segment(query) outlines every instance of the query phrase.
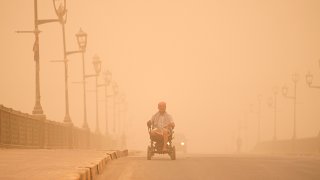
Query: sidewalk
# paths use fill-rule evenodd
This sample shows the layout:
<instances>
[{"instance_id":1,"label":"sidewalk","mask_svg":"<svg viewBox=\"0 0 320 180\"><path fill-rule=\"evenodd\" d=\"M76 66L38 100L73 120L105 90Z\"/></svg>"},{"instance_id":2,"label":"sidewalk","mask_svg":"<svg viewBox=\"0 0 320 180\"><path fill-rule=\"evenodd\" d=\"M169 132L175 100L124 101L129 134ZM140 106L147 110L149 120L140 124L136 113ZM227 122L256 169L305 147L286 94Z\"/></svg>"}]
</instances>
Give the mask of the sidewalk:
<instances>
[{"instance_id":1,"label":"sidewalk","mask_svg":"<svg viewBox=\"0 0 320 180\"><path fill-rule=\"evenodd\" d=\"M34 179L32 180L41 179L50 179L55 180L66 179L71 180L75 179L88 180L86 179L93 180L96 175L101 173L107 163L113 159L128 155L128 151L118 151L96 150L78 150L56 149L0 149L0 179Z\"/></svg>"}]
</instances>

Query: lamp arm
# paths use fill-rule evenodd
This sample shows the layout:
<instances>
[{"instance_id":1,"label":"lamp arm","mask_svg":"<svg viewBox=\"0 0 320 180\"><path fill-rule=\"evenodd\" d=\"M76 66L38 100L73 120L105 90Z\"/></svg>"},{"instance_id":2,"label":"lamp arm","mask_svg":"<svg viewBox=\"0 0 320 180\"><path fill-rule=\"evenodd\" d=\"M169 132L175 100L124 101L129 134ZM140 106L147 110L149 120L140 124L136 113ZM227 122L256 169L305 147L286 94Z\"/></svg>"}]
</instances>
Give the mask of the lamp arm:
<instances>
[{"instance_id":1,"label":"lamp arm","mask_svg":"<svg viewBox=\"0 0 320 180\"><path fill-rule=\"evenodd\" d=\"M94 77L98 76L95 74L91 74L93 75L85 75L85 78Z\"/></svg>"},{"instance_id":2,"label":"lamp arm","mask_svg":"<svg viewBox=\"0 0 320 180\"><path fill-rule=\"evenodd\" d=\"M289 99L295 99L295 97L293 96L284 95L286 96L283 96Z\"/></svg>"},{"instance_id":3,"label":"lamp arm","mask_svg":"<svg viewBox=\"0 0 320 180\"><path fill-rule=\"evenodd\" d=\"M98 84L97 87L105 87L106 84Z\"/></svg>"},{"instance_id":4,"label":"lamp arm","mask_svg":"<svg viewBox=\"0 0 320 180\"><path fill-rule=\"evenodd\" d=\"M320 86L318 85L309 85L310 88L320 89Z\"/></svg>"},{"instance_id":5,"label":"lamp arm","mask_svg":"<svg viewBox=\"0 0 320 180\"><path fill-rule=\"evenodd\" d=\"M55 22L59 22L59 19L45 19L41 20L37 20L37 24L39 25L49 23Z\"/></svg>"},{"instance_id":6,"label":"lamp arm","mask_svg":"<svg viewBox=\"0 0 320 180\"><path fill-rule=\"evenodd\" d=\"M78 50L76 51L70 51L66 52L66 54L67 56L72 54L81 53L84 51L82 50Z\"/></svg>"}]
</instances>

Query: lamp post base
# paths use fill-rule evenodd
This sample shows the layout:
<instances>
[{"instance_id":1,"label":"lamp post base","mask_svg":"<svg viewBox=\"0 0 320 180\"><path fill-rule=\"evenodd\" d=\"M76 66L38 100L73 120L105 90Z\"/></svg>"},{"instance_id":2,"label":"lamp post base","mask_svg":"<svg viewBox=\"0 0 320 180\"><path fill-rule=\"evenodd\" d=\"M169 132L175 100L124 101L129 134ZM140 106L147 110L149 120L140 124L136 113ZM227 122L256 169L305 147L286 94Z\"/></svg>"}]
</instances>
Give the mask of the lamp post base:
<instances>
[{"instance_id":1,"label":"lamp post base","mask_svg":"<svg viewBox=\"0 0 320 180\"><path fill-rule=\"evenodd\" d=\"M70 117L67 113L64 119L64 123L71 124L72 124L72 122Z\"/></svg>"},{"instance_id":2,"label":"lamp post base","mask_svg":"<svg viewBox=\"0 0 320 180\"><path fill-rule=\"evenodd\" d=\"M85 130L89 129L87 122L84 122L82 127L84 128L82 129L87 129Z\"/></svg>"},{"instance_id":3,"label":"lamp post base","mask_svg":"<svg viewBox=\"0 0 320 180\"><path fill-rule=\"evenodd\" d=\"M38 103L36 103L32 112L33 115L43 115L43 110L40 104Z\"/></svg>"},{"instance_id":4,"label":"lamp post base","mask_svg":"<svg viewBox=\"0 0 320 180\"><path fill-rule=\"evenodd\" d=\"M36 105L34 107L33 112L32 110L32 115L38 119L46 119L46 117L43 113L42 107L41 107L40 103L36 103Z\"/></svg>"}]
</instances>

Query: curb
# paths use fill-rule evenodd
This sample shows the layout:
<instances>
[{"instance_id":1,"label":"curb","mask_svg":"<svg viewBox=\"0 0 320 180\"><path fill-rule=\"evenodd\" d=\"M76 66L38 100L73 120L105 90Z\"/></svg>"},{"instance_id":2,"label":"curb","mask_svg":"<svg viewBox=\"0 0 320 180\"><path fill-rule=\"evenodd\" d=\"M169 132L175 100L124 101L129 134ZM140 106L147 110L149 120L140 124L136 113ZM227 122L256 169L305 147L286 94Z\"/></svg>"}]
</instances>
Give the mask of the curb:
<instances>
[{"instance_id":1,"label":"curb","mask_svg":"<svg viewBox=\"0 0 320 180\"><path fill-rule=\"evenodd\" d=\"M77 180L95 180L98 175L103 173L103 171L106 167L106 166L110 161L115 160L119 158L128 156L128 150L124 150L122 151L115 151L110 153L106 153L106 155L103 159L99 159L96 161L84 167L79 167L77 172L78 173L71 177L70 178L70 179Z\"/></svg>"}]
</instances>

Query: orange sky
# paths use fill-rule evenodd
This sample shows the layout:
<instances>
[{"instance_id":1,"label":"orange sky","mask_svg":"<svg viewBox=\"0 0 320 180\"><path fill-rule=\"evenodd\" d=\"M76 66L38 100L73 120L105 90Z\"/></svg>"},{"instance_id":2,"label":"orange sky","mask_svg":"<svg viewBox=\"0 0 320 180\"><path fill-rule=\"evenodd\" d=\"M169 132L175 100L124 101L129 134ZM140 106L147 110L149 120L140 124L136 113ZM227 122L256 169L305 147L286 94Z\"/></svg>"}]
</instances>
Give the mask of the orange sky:
<instances>
[{"instance_id":1,"label":"orange sky","mask_svg":"<svg viewBox=\"0 0 320 180\"><path fill-rule=\"evenodd\" d=\"M162 100L167 101L168 111L173 116L176 123L176 132L184 133L189 141L189 150L195 152L211 152L234 151L238 120L244 121L245 113L252 103L252 110L257 111L257 95L262 93L262 140L272 139L273 129L272 111L267 105L267 100L272 94L273 87L287 84L292 94L291 74L297 71L300 75L300 80L298 85L297 132L298 137L313 136L319 132L320 122L320 114L317 108L320 104L320 91L307 88L305 81L305 75L309 70L315 74L315 83L320 83L320 77L318 61L320 57L320 13L318 9L320 1L276 0L265 1L247 0L240 1L234 0L221 1L215 0L164 0L160 1L150 0L67 0L68 18L66 26L67 50L77 50L75 34L81 28L89 34L86 57L86 74L94 73L91 62L94 54L98 54L103 62L103 70L110 69L122 92L126 94L128 104L129 140L128 147L145 149L148 141L146 122L156 111L157 103ZM31 113L34 105L34 66L32 47L35 37L30 34L15 34L15 30L33 30L33 0L24 1L12 0L0 2L2 9L0 13L1 24L0 63L0 104L25 112ZM63 58L61 26L57 23L40 25L41 92L43 109L49 119L62 122L65 114L64 93L64 73L63 64L50 63L49 61ZM71 82L82 80L81 55L70 56L69 74L70 114L75 126L81 126L83 121L82 87ZM280 93L278 97L279 115L279 138L283 139L292 137L292 101L283 98ZM248 129L246 143L249 148L256 142L257 114L250 112L247 116ZM39 18L55 18L52 1L39 1ZM95 129L95 95L88 92L88 116L90 129ZM104 117L103 88L100 92L100 116L101 131L104 132ZM87 90L94 90L94 80L89 78Z\"/></svg>"}]
</instances>

